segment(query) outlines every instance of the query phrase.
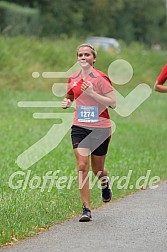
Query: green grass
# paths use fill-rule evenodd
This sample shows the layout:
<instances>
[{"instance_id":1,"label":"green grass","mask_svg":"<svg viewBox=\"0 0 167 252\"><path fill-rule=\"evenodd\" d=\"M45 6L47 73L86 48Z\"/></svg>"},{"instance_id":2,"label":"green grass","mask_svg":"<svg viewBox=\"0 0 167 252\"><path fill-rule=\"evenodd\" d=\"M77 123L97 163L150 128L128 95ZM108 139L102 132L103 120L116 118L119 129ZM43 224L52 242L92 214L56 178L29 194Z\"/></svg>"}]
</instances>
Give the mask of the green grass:
<instances>
[{"instance_id":1,"label":"green grass","mask_svg":"<svg viewBox=\"0 0 167 252\"><path fill-rule=\"evenodd\" d=\"M0 189L0 245L32 235L41 230L78 214L81 212L81 202L78 189L77 180L74 180L70 189L66 188L59 190L55 185L49 193L49 181L47 184L45 190L41 191L41 185L35 189L31 189L31 181L36 175L42 180L48 171L55 172L53 171L60 170L58 177L65 176L69 177L77 175L74 155L71 147L70 136L70 129L64 137L59 146L27 170L23 171L15 162L16 158L25 150L44 136L56 121L53 119L33 119L33 112L54 112L54 108L17 108L17 101L49 101L62 100L53 95L51 91L51 87L57 80L32 79L31 74L32 71L68 71L68 66L72 66L76 60L74 56L76 46L81 42L74 39L67 41L39 41L34 39L16 38L0 38L1 52L1 66L0 79L1 83L0 96L1 128L0 135L0 154L1 166ZM166 179L167 175L166 134L167 123L166 104L166 95L158 93L153 91L152 95L135 111L129 117L121 117L110 109L110 114L112 119L116 124L116 130L112 137L106 161L106 166L109 171L109 176L127 176L129 171L132 170L130 181L127 189L119 189L116 180L113 185L114 199L124 196L136 190L135 184L140 176L145 176L147 171L151 170L149 179L154 176L159 176L161 180ZM98 53L98 58L96 67L107 73L107 68L112 61L118 58L122 58L129 61L132 65L134 69L134 75L132 80L128 84L121 87L113 86L125 95L131 91L134 87L141 83L148 83L152 89L156 77L166 60L166 52L156 52L147 50L136 44L128 47L123 45L122 53L118 55L100 51ZM93 209L102 205L100 194L101 192L97 185L91 191L91 203ZM19 188L14 190L9 187L9 179L13 172L24 172L24 176L19 174L14 180L15 186L19 181L23 180L23 184ZM28 181L27 186L25 180L28 170L30 174ZM133 189L129 189L129 185L134 185ZM57 112L62 112L62 110L57 109ZM125 181L122 181L122 188Z\"/></svg>"}]
</instances>

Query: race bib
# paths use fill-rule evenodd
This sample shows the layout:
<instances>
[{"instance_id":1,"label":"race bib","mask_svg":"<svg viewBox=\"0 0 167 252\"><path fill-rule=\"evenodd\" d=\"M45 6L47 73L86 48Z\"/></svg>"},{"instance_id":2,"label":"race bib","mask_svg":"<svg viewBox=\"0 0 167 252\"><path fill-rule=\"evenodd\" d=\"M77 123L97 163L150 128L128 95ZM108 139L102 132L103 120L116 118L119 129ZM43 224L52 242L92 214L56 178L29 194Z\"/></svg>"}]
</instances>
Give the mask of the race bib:
<instances>
[{"instance_id":1,"label":"race bib","mask_svg":"<svg viewBox=\"0 0 167 252\"><path fill-rule=\"evenodd\" d=\"M81 122L97 122L98 120L98 106L83 106L79 105L78 108L78 121Z\"/></svg>"}]
</instances>

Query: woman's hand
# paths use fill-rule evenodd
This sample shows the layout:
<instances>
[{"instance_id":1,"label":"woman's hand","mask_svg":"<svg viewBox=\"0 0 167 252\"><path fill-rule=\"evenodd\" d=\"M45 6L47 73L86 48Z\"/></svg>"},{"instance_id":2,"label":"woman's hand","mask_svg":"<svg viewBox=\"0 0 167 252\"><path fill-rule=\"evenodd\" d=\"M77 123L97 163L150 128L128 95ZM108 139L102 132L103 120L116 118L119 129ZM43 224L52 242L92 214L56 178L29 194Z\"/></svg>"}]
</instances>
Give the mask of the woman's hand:
<instances>
[{"instance_id":1,"label":"woman's hand","mask_svg":"<svg viewBox=\"0 0 167 252\"><path fill-rule=\"evenodd\" d=\"M70 107L72 103L70 99L64 98L62 102L62 108L65 109Z\"/></svg>"}]
</instances>

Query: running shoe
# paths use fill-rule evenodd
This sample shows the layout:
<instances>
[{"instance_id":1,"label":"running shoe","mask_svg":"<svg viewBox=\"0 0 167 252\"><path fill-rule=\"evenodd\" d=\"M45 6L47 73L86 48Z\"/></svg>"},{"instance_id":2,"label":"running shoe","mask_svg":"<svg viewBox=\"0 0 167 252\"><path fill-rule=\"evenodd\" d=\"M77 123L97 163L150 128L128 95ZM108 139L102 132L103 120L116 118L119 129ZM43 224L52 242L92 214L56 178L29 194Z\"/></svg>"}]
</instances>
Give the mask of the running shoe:
<instances>
[{"instance_id":1,"label":"running shoe","mask_svg":"<svg viewBox=\"0 0 167 252\"><path fill-rule=\"evenodd\" d=\"M112 198L112 192L109 181L109 179L107 176L107 180L108 180L105 187L103 185L102 192L102 201L106 203L110 201Z\"/></svg>"},{"instance_id":2,"label":"running shoe","mask_svg":"<svg viewBox=\"0 0 167 252\"><path fill-rule=\"evenodd\" d=\"M86 208L84 204L83 205L83 212L79 220L81 222L86 222L91 221L92 218L90 209Z\"/></svg>"}]
</instances>

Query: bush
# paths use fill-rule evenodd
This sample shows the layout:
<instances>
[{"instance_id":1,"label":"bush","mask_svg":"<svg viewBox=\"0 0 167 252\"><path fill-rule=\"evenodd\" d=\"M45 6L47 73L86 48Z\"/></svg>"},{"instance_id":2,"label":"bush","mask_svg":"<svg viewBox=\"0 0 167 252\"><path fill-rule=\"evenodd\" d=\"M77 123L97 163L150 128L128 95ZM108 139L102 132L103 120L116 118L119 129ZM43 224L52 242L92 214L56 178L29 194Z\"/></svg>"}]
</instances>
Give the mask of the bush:
<instances>
[{"instance_id":1,"label":"bush","mask_svg":"<svg viewBox=\"0 0 167 252\"><path fill-rule=\"evenodd\" d=\"M26 7L22 7L18 5L2 1L1 3L0 1L0 34L11 35L9 36L22 35L37 35L40 33L39 28L39 11L36 9Z\"/></svg>"}]
</instances>

